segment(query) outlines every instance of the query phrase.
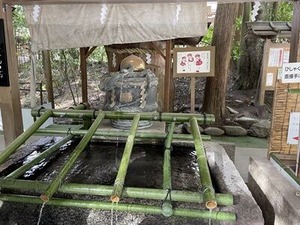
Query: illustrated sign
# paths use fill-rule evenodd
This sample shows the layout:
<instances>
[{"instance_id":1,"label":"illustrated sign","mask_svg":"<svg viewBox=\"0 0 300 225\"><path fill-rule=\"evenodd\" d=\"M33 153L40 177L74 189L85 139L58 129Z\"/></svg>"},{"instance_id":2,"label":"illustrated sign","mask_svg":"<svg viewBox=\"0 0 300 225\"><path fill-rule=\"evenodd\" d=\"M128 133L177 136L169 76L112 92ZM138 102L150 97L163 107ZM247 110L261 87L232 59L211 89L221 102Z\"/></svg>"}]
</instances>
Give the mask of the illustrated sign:
<instances>
[{"instance_id":1,"label":"illustrated sign","mask_svg":"<svg viewBox=\"0 0 300 225\"><path fill-rule=\"evenodd\" d=\"M287 144L298 144L299 128L300 116L300 112L293 112L291 113L290 114L289 126L288 131Z\"/></svg>"},{"instance_id":2,"label":"illustrated sign","mask_svg":"<svg viewBox=\"0 0 300 225\"><path fill-rule=\"evenodd\" d=\"M300 83L300 63L284 63L282 69L282 83Z\"/></svg>"},{"instance_id":3,"label":"illustrated sign","mask_svg":"<svg viewBox=\"0 0 300 225\"><path fill-rule=\"evenodd\" d=\"M194 48L175 48L173 52L174 54L174 77L201 77L214 76L214 65L215 47L196 47Z\"/></svg>"}]
</instances>

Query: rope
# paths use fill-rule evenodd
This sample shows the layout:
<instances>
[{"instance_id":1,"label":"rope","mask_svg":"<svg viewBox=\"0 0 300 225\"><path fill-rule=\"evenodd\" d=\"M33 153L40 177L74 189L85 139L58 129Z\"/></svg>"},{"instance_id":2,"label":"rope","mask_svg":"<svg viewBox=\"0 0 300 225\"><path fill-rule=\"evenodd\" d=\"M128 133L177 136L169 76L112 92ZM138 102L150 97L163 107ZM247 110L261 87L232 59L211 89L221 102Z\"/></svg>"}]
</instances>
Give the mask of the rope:
<instances>
[{"instance_id":1,"label":"rope","mask_svg":"<svg viewBox=\"0 0 300 225\"><path fill-rule=\"evenodd\" d=\"M131 54L135 53L144 54L149 53L154 54L158 53L155 50L139 48L130 48L118 49L107 47L106 46L106 50L109 52L117 54L127 54L125 53Z\"/></svg>"},{"instance_id":2,"label":"rope","mask_svg":"<svg viewBox=\"0 0 300 225\"><path fill-rule=\"evenodd\" d=\"M114 186L118 185L119 186L123 186L124 184L124 180L123 179L117 178L114 183Z\"/></svg>"},{"instance_id":3,"label":"rope","mask_svg":"<svg viewBox=\"0 0 300 225\"><path fill-rule=\"evenodd\" d=\"M206 186L202 192L203 196L205 193L205 192L210 190L211 192L215 193L214 189L212 187Z\"/></svg>"},{"instance_id":4,"label":"rope","mask_svg":"<svg viewBox=\"0 0 300 225\"><path fill-rule=\"evenodd\" d=\"M71 127L69 127L67 131L67 137L69 135L73 135L72 132Z\"/></svg>"},{"instance_id":5,"label":"rope","mask_svg":"<svg viewBox=\"0 0 300 225\"><path fill-rule=\"evenodd\" d=\"M203 115L204 119L204 125L206 125L207 119L206 113L204 111Z\"/></svg>"},{"instance_id":6,"label":"rope","mask_svg":"<svg viewBox=\"0 0 300 225\"><path fill-rule=\"evenodd\" d=\"M44 107L40 107L38 110L38 117L42 116L41 115L40 113L42 109L46 109Z\"/></svg>"},{"instance_id":7,"label":"rope","mask_svg":"<svg viewBox=\"0 0 300 225\"><path fill-rule=\"evenodd\" d=\"M96 119L96 112L100 110L97 109L94 109L93 114L93 119Z\"/></svg>"},{"instance_id":8,"label":"rope","mask_svg":"<svg viewBox=\"0 0 300 225\"><path fill-rule=\"evenodd\" d=\"M167 193L163 201L162 200L161 208L165 202L167 202L168 199L171 203L172 202L171 191L172 191L171 188L168 188L166 189Z\"/></svg>"}]
</instances>

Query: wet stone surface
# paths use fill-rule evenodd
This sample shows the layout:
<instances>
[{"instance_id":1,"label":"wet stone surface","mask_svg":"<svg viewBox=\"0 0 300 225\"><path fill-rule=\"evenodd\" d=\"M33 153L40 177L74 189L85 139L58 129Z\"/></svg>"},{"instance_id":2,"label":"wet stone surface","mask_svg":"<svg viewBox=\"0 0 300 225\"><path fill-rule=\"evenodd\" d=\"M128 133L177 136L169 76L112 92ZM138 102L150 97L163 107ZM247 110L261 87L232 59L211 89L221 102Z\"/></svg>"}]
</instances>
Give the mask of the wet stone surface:
<instances>
[{"instance_id":1,"label":"wet stone surface","mask_svg":"<svg viewBox=\"0 0 300 225\"><path fill-rule=\"evenodd\" d=\"M73 208L50 206L46 204L42 212L40 225L53 224L71 224L75 225L90 224L139 224L146 225L159 224L163 225L172 224L176 225L211 224L219 224L218 222L198 219L175 217L168 218L158 215L151 215L113 211L105 211L93 209L89 209ZM120 161L123 153L124 145L119 144L113 145L91 144L76 162L70 173L65 180L65 182L93 184L112 185L115 179ZM161 188L162 183L163 151L163 147L153 146L136 146L133 150L124 187L136 187ZM195 153L192 149L181 148L174 148L171 154L172 160L172 181L173 189L181 190L200 191L198 171ZM18 203L9 203L5 202L0 209L0 224L37 224L40 211L41 205ZM34 179L46 181L52 180L57 174L59 170L68 157L71 151L76 145L70 144L69 148L63 150L55 160L48 162L44 168L40 168L36 171L31 171L31 176L27 176L26 179ZM110 202L108 197L73 195L69 194L59 194L54 197L63 197L71 199L88 199L100 201ZM127 203L146 204L160 206L162 201L129 199L122 198L120 203ZM203 204L193 203L175 203L173 207L203 209ZM38 197L40 193L34 193Z\"/></svg>"}]
</instances>

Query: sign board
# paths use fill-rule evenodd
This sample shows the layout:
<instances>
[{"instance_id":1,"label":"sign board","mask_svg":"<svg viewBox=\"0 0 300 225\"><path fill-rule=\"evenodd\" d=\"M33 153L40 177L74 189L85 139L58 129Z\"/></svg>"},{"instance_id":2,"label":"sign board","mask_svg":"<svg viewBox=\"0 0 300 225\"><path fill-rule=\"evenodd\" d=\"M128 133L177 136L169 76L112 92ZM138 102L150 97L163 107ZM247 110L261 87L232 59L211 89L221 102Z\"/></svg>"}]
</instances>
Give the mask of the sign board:
<instances>
[{"instance_id":1,"label":"sign board","mask_svg":"<svg viewBox=\"0 0 300 225\"><path fill-rule=\"evenodd\" d=\"M282 83L300 83L300 63L284 63L282 69Z\"/></svg>"},{"instance_id":2,"label":"sign board","mask_svg":"<svg viewBox=\"0 0 300 225\"><path fill-rule=\"evenodd\" d=\"M300 113L300 112L291 112L290 115L288 131L287 144L298 144L299 131Z\"/></svg>"},{"instance_id":3,"label":"sign board","mask_svg":"<svg viewBox=\"0 0 300 225\"><path fill-rule=\"evenodd\" d=\"M207 77L214 76L215 60L215 47L202 47L180 48L174 48L173 52L174 60L173 69L174 67L174 77Z\"/></svg>"},{"instance_id":4,"label":"sign board","mask_svg":"<svg viewBox=\"0 0 300 225\"><path fill-rule=\"evenodd\" d=\"M257 97L256 95L256 105L264 105L265 95L265 91L274 91L277 81L281 79L282 75L282 65L289 62L290 47L290 43L271 43L271 39L266 39L264 44L264 48L262 64L261 72L260 77L260 84Z\"/></svg>"},{"instance_id":5,"label":"sign board","mask_svg":"<svg viewBox=\"0 0 300 225\"><path fill-rule=\"evenodd\" d=\"M267 60L264 62L268 64L263 66L267 67L264 75L263 73L263 77L265 85L265 90L274 90L275 86L276 80L281 78L281 69L284 63L288 63L289 61L289 51L290 53L289 45L291 44L285 43L270 43L269 49L265 49L266 52L268 52L267 56Z\"/></svg>"},{"instance_id":6,"label":"sign board","mask_svg":"<svg viewBox=\"0 0 300 225\"><path fill-rule=\"evenodd\" d=\"M9 79L8 69L7 60L6 46L5 39L4 24L4 20L2 19L0 19L0 86L10 86Z\"/></svg>"}]
</instances>

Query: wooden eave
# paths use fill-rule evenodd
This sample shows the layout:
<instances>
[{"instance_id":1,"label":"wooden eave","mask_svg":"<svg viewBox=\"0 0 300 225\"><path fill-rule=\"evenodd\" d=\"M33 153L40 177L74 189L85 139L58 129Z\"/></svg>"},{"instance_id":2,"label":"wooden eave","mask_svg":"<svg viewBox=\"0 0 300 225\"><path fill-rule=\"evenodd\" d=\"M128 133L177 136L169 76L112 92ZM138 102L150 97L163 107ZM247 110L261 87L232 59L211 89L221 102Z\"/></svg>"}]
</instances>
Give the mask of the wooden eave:
<instances>
[{"instance_id":1,"label":"wooden eave","mask_svg":"<svg viewBox=\"0 0 300 225\"><path fill-rule=\"evenodd\" d=\"M290 22L277 22L261 21L257 21L255 22L248 22L247 25L248 31L249 31L262 38L272 38L277 37L286 38L290 38L292 33L292 23Z\"/></svg>"}]
</instances>

